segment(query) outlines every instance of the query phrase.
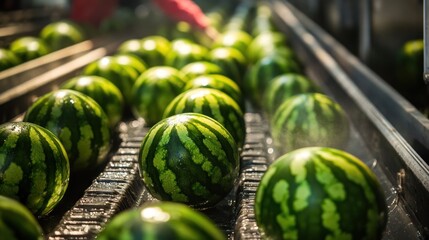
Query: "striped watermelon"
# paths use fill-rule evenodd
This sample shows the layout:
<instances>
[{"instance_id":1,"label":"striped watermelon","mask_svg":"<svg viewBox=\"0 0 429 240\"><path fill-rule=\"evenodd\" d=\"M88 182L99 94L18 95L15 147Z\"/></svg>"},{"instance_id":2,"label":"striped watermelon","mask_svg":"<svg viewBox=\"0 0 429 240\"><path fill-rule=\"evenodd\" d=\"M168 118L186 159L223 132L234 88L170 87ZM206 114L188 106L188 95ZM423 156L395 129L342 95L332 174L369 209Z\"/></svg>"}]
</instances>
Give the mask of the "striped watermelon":
<instances>
[{"instance_id":1,"label":"striped watermelon","mask_svg":"<svg viewBox=\"0 0 429 240\"><path fill-rule=\"evenodd\" d=\"M285 35L279 32L272 31L268 31L257 35L250 44L248 48L248 56L250 63L254 63L267 55L267 53L275 52L277 47L282 46L287 46L287 39Z\"/></svg>"},{"instance_id":2,"label":"striped watermelon","mask_svg":"<svg viewBox=\"0 0 429 240\"><path fill-rule=\"evenodd\" d=\"M186 65L181 69L181 72L185 75L188 80L190 80L201 75L212 74L220 74L225 75L225 73L221 67L211 62L205 61L196 61L198 62L193 62Z\"/></svg>"},{"instance_id":3,"label":"striped watermelon","mask_svg":"<svg viewBox=\"0 0 429 240\"><path fill-rule=\"evenodd\" d=\"M50 51L49 47L46 44L43 40L37 37L27 36L26 37L22 37L15 40L10 44L10 49L20 60L22 62L28 61L45 55L49 53Z\"/></svg>"},{"instance_id":4,"label":"striped watermelon","mask_svg":"<svg viewBox=\"0 0 429 240\"><path fill-rule=\"evenodd\" d=\"M102 240L131 239L160 239L191 240L226 240L225 236L211 220L201 213L183 204L171 202L152 202L145 204L137 209L133 209L122 212L113 218L98 235L97 239Z\"/></svg>"},{"instance_id":5,"label":"striped watermelon","mask_svg":"<svg viewBox=\"0 0 429 240\"><path fill-rule=\"evenodd\" d=\"M211 50L209 54L209 61L216 64L222 68L226 76L230 78L238 84L241 85L242 80L242 76L244 73L247 66L246 59L240 51L234 48L226 47L219 47Z\"/></svg>"},{"instance_id":6,"label":"striped watermelon","mask_svg":"<svg viewBox=\"0 0 429 240\"><path fill-rule=\"evenodd\" d=\"M263 94L263 99L262 103L264 109L271 117L278 108L284 101L293 96L301 93L318 92L320 91L319 88L314 85L310 79L303 75L294 73L288 73L277 76L268 84Z\"/></svg>"},{"instance_id":7,"label":"striped watermelon","mask_svg":"<svg viewBox=\"0 0 429 240\"><path fill-rule=\"evenodd\" d=\"M219 90L225 93L237 102L240 106L244 113L244 98L240 89L236 82L233 81L229 78L223 75L217 74L208 74L206 75L202 75L195 78L187 82L183 90L184 91L199 88L210 88Z\"/></svg>"},{"instance_id":8,"label":"striped watermelon","mask_svg":"<svg viewBox=\"0 0 429 240\"><path fill-rule=\"evenodd\" d=\"M60 141L53 133L42 127L31 123L23 122L9 122L4 124L0 125L0 160L0 195L7 196L18 200L22 203L33 213L38 216L42 216L50 213L60 201L64 195L68 187L70 172L68 155ZM0 213L0 230L2 221L2 216ZM0 200L0 207L2 203Z\"/></svg>"},{"instance_id":9,"label":"striped watermelon","mask_svg":"<svg viewBox=\"0 0 429 240\"><path fill-rule=\"evenodd\" d=\"M266 88L274 78L280 75L288 73L299 73L300 69L297 63L293 60L289 59L273 54L273 55L266 56L250 67L245 78L245 82L244 87L248 95L255 106L260 107L263 95Z\"/></svg>"},{"instance_id":10,"label":"striped watermelon","mask_svg":"<svg viewBox=\"0 0 429 240\"><path fill-rule=\"evenodd\" d=\"M205 88L198 88L196 89L192 89L184 92L175 98L167 107L164 113L164 118L180 113L191 112L200 113L210 117L221 123L231 134L236 142L238 147L242 148L246 132L243 113L237 102L223 92L215 89Z\"/></svg>"},{"instance_id":11,"label":"striped watermelon","mask_svg":"<svg viewBox=\"0 0 429 240\"><path fill-rule=\"evenodd\" d=\"M252 41L253 40L251 36L251 35L246 32L241 30L237 30L233 31L232 30L223 33L215 39L214 43L213 44L213 48L222 47L231 47L236 49L241 52L241 54L246 58L246 62L247 60L246 56L247 56L248 47Z\"/></svg>"},{"instance_id":12,"label":"striped watermelon","mask_svg":"<svg viewBox=\"0 0 429 240\"><path fill-rule=\"evenodd\" d=\"M138 74L139 75L148 69L147 68L146 63L140 58L135 55L127 53L118 53L112 56L116 57L115 58L117 63L121 65L130 67L134 69Z\"/></svg>"},{"instance_id":13,"label":"striped watermelon","mask_svg":"<svg viewBox=\"0 0 429 240\"><path fill-rule=\"evenodd\" d=\"M160 121L167 106L175 97L181 93L186 82L183 74L178 70L174 68L166 66L160 66L158 67L153 67L149 69L140 76L133 87L132 92L133 99L132 101L131 108L133 113L136 118L143 118L148 125L151 126Z\"/></svg>"},{"instance_id":14,"label":"striped watermelon","mask_svg":"<svg viewBox=\"0 0 429 240\"><path fill-rule=\"evenodd\" d=\"M114 84L121 92L127 105L131 103L131 89L139 75L135 69L120 64L114 56L106 56L86 66L83 71L82 75L94 75L106 78Z\"/></svg>"},{"instance_id":15,"label":"striped watermelon","mask_svg":"<svg viewBox=\"0 0 429 240\"><path fill-rule=\"evenodd\" d=\"M188 22L182 21L175 21L171 24L173 25L171 29L170 30L170 35L171 39L178 39L180 38L189 39L195 42L198 42L195 32L192 27Z\"/></svg>"},{"instance_id":16,"label":"striped watermelon","mask_svg":"<svg viewBox=\"0 0 429 240\"><path fill-rule=\"evenodd\" d=\"M44 240L42 229L36 219L28 209L23 205L19 202L12 199L4 196L0 196L0 231L2 239L13 240Z\"/></svg>"},{"instance_id":17,"label":"striped watermelon","mask_svg":"<svg viewBox=\"0 0 429 240\"><path fill-rule=\"evenodd\" d=\"M176 42L173 46L171 51L167 55L165 65L173 67L179 69L183 68L185 66L190 63L199 61L203 61L207 60L208 50L203 46L195 43L184 41Z\"/></svg>"},{"instance_id":18,"label":"striped watermelon","mask_svg":"<svg viewBox=\"0 0 429 240\"><path fill-rule=\"evenodd\" d=\"M78 43L82 41L86 38L84 31L76 24L70 21L58 21L51 23L47 25L41 30L40 34L40 38L44 40L44 42L54 51Z\"/></svg>"},{"instance_id":19,"label":"striped watermelon","mask_svg":"<svg viewBox=\"0 0 429 240\"><path fill-rule=\"evenodd\" d=\"M229 132L218 122L211 118L201 114L193 113L183 113L162 120L150 129L142 143L138 158L141 176L150 193L159 200L181 202L197 208L208 208L213 206L224 198L233 188L239 172L239 157L237 145Z\"/></svg>"},{"instance_id":20,"label":"striped watermelon","mask_svg":"<svg viewBox=\"0 0 429 240\"><path fill-rule=\"evenodd\" d=\"M349 127L348 120L340 105L326 95L319 93L307 93L294 96L285 101L277 110L273 116L271 125L273 141L280 151L288 150L287 151L303 147L315 146L334 147L342 147L348 142L349 136Z\"/></svg>"},{"instance_id":21,"label":"striped watermelon","mask_svg":"<svg viewBox=\"0 0 429 240\"><path fill-rule=\"evenodd\" d=\"M90 97L96 101L102 108L108 117L112 128L118 124L122 118L124 110L124 100L122 94L118 88L112 83L108 80L102 77L96 76L90 76L84 75L72 78L66 81L61 87L63 89L68 89L75 90L84 94Z\"/></svg>"},{"instance_id":22,"label":"striped watermelon","mask_svg":"<svg viewBox=\"0 0 429 240\"><path fill-rule=\"evenodd\" d=\"M106 156L110 149L111 141L109 124L109 120L99 104L89 97L77 91L65 89L62 89L45 94L35 101L29 108L24 117L24 121L35 123L44 127L53 132L60 140L67 152L70 163L70 167L72 172L91 170L104 162Z\"/></svg>"},{"instance_id":23,"label":"striped watermelon","mask_svg":"<svg viewBox=\"0 0 429 240\"><path fill-rule=\"evenodd\" d=\"M151 67L160 65L164 65L165 59L167 55L170 50L170 42L165 38L161 36L156 35L152 35L141 39L131 39L124 42L120 45L118 49L118 53L128 53L136 55L140 58L146 63L148 67Z\"/></svg>"},{"instance_id":24,"label":"striped watermelon","mask_svg":"<svg viewBox=\"0 0 429 240\"><path fill-rule=\"evenodd\" d=\"M0 48L0 71L2 71L20 64L20 60L18 58L13 52L8 49Z\"/></svg>"},{"instance_id":25,"label":"striped watermelon","mask_svg":"<svg viewBox=\"0 0 429 240\"><path fill-rule=\"evenodd\" d=\"M257 190L255 202L255 212L257 224L267 239L381 239L385 228L388 214L385 199L381 186L373 172L360 160L347 152L331 148L311 147L296 150L280 157L270 165L263 177Z\"/></svg>"}]
</instances>

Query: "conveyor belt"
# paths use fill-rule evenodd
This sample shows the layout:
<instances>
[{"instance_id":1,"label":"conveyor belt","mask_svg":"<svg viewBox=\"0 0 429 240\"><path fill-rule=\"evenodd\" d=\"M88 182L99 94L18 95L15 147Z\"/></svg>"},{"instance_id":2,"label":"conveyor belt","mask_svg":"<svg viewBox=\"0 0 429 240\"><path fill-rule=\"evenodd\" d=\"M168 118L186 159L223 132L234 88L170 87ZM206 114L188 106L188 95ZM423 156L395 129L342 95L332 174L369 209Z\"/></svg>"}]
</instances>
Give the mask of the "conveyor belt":
<instances>
[{"instance_id":1,"label":"conveyor belt","mask_svg":"<svg viewBox=\"0 0 429 240\"><path fill-rule=\"evenodd\" d=\"M418 166L424 162L419 155L352 80L348 74L336 60L302 24L294 15L286 3L279 1L270 1L275 12L277 25L288 37L301 62L305 65L305 73L318 83L327 94L335 98L346 111L352 126L352 134L346 150L360 158L373 169L382 184L389 207L389 219L386 231L383 239L426 239L429 225L426 220L429 215L425 207L429 199L429 172L426 165ZM64 199L52 214L40 220L50 239L94 239L97 234L114 215L124 210L139 206L145 202L154 200L146 190L139 176L137 161L140 144L149 129L142 122L128 117L117 129L114 147L108 157L106 165L83 180L71 183L70 189ZM276 157L276 151L272 147L268 123L263 114L255 110L248 103L245 117L246 125L246 139L241 158L240 175L235 189L220 203L214 208L203 211L225 232L229 239L261 239L255 220L253 210L255 193L261 177L269 165ZM91 49L75 59L65 62L62 67L55 67L38 77L47 81L41 83L33 78L17 86L19 94L6 96L9 91L0 94L0 99L8 99L0 102L0 113L10 112L9 107L15 107L14 116L22 114L29 105L34 97L49 91L70 76L76 73L89 62L112 52L113 46L122 41L118 41L110 47Z\"/></svg>"}]
</instances>

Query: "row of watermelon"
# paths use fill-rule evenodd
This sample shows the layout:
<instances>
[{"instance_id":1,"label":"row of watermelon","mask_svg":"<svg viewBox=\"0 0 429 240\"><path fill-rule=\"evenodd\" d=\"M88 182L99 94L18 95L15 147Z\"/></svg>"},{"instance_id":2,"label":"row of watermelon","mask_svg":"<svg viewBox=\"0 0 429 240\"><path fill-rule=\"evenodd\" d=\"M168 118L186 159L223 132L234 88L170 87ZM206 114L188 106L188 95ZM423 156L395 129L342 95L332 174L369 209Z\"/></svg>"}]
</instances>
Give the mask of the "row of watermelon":
<instances>
[{"instance_id":1,"label":"row of watermelon","mask_svg":"<svg viewBox=\"0 0 429 240\"><path fill-rule=\"evenodd\" d=\"M320 88L311 80L303 74L302 68L288 49L284 50L287 40L284 35L276 33L275 30L264 39L265 47L274 52L251 67L246 86L254 104L260 107L270 121L270 127L274 145L280 156L271 164L262 178L255 196L255 217L263 237L271 239L381 239L387 222L387 209L383 191L374 173L359 159L347 152L336 148L346 148L349 138L350 127L344 111L336 101L321 92ZM264 19L270 18L270 10L262 5L257 11ZM269 25L268 19L260 24Z\"/></svg>"},{"instance_id":2,"label":"row of watermelon","mask_svg":"<svg viewBox=\"0 0 429 240\"><path fill-rule=\"evenodd\" d=\"M300 67L287 44L284 35L274 31L269 8L258 4L253 32L258 32L254 38L241 28L226 32L222 36L230 34L249 37L236 37L235 41L219 40L220 44L211 50L194 42L178 39L170 42L159 37L150 44L142 44L143 40L131 40L139 44L126 43L117 50L121 55L134 54L144 59L143 53L152 50L147 56L155 56L163 47L154 47L160 42L169 43L168 51L155 58L143 60L145 70L130 77L129 73L138 70L120 63L118 55L106 57L86 67L79 79L88 79L94 75L105 78L116 86L123 96L127 107L131 108L136 117L145 119L152 127L142 143L139 155L139 166L143 181L152 195L161 200L181 202L197 208L211 207L224 198L232 189L238 176L240 148L244 142L245 131L243 117L244 105L218 90L197 88L184 92L184 86L198 78L214 78L213 75L199 77L198 74L211 73L217 65L216 75L231 80L234 89L242 89L255 106L260 106L263 90L279 74L300 73ZM343 151L324 148L307 148L288 153L273 163L263 178L257 193L255 208L258 226L268 238L315 238L328 237L349 239L362 237L375 238L380 236L387 217L383 198L376 178L364 164ZM103 161L109 148L111 131L117 122L107 121L106 111L87 96L68 90L60 90L40 97L26 113L25 120L38 123L56 134L49 142L61 142L53 152L62 153L62 158L70 160L71 169L76 172L95 166ZM54 171L57 181L62 179L61 186L51 196L43 190L54 188L46 183L52 179L42 173L48 164L43 162L33 175L41 179L37 180L38 192L44 192L44 200L55 196L48 206L35 191L27 196L25 176L33 176L26 168L6 158L8 165L4 167L10 173L6 179L7 193L21 192L22 199L39 200L31 211L44 214L48 213L66 189L68 180L67 171ZM128 221L165 221L172 218L171 209L180 209L178 205L165 210L161 205L130 211L116 218L105 229L99 237L117 236L119 232L138 231L155 231L152 226L131 228L134 223ZM314 100L302 100L299 104L280 111L280 107L272 107L279 113L269 114L274 116L292 112L291 118L281 117L281 125L291 127L286 131L291 132L302 122L318 121L317 115L307 104L313 107L316 101L322 100L319 107L327 102L328 97L320 95ZM208 221L197 221L211 231L212 239L220 239L219 231ZM20 139L6 130L4 135L10 144L9 148L14 148ZM20 151L21 156L34 156L27 159L40 159L47 154L36 154ZM27 142L27 146L44 153L46 144L42 146ZM340 107L322 107L335 120L339 116L331 113ZM298 119L294 108L305 110L306 118ZM290 136L294 144L296 138L305 139L313 132L304 132L302 136ZM196 231L201 228L194 222L185 222ZM44 135L30 140L36 140L37 144L44 144L39 139L50 139ZM193 66L202 66L210 72L201 71ZM284 142L278 139L278 149L282 149ZM158 99L164 99L161 105L154 104ZM61 165L65 170L67 161L63 160ZM308 123L303 125L302 129L309 130ZM110 98L105 97L98 103L103 106L103 101ZM349 213L350 207L358 210ZM319 126L323 127L327 124L322 121ZM131 50L129 45L138 46ZM292 145L286 141L288 149ZM18 129L16 122L12 127ZM351 206L356 200L359 204ZM278 131L285 131L281 126Z\"/></svg>"},{"instance_id":3,"label":"row of watermelon","mask_svg":"<svg viewBox=\"0 0 429 240\"><path fill-rule=\"evenodd\" d=\"M170 64L169 67L180 68L184 76L185 83L180 94L165 101L159 108L163 110L163 114L159 114L152 126L142 142L139 155L140 172L147 188L154 197L162 201L161 206L170 202L179 202L198 209L212 207L221 200L234 188L239 172L239 151L243 145L245 132L243 115L244 105L240 88L240 80L246 64L244 55L237 49L214 44L212 50L205 51L207 56L194 55L190 49L197 45L179 40L172 40L172 52L166 55L164 64ZM180 232L176 221L151 220L139 216L147 211L147 206L137 210L133 209L120 214L109 223L98 236L103 239L114 239L119 231L125 234L147 236L149 227L165 227L173 230L172 236L176 239L226 239L213 223L202 221L202 224L188 223L187 219L181 220L194 229ZM141 75L134 86L139 88L138 97L155 95L157 100L172 88L173 84L165 88L156 80L151 82L149 75L155 75L152 68ZM235 30L234 32L225 32L220 39L228 35L238 45L249 44L236 36L248 35L244 32ZM149 101L149 107L143 111L134 111L135 116L148 119L147 114L155 109L148 99L137 100L142 104ZM162 231L153 231L157 239L166 236ZM135 224L139 226L134 229L129 226ZM158 83L162 86L149 87ZM177 79L169 77L177 84ZM153 67L157 70L164 67ZM168 213L164 210L161 215ZM174 215L171 210L168 214Z\"/></svg>"},{"instance_id":4,"label":"row of watermelon","mask_svg":"<svg viewBox=\"0 0 429 240\"><path fill-rule=\"evenodd\" d=\"M133 84L126 85L128 79L134 82L143 71L150 78L160 78L159 83L171 79L177 89L184 87L185 76L180 81L172 75L183 75L176 68L160 66L147 69L145 63L132 55L120 54L120 48L117 55L106 57L86 67L81 75L66 82L62 87L79 90L83 93L72 90L57 90L42 96L33 103L25 114L24 122L7 123L1 126L1 140L7 143L1 147L4 162L1 183L2 194L20 200L35 216L43 216L49 213L62 198L68 186L70 171L77 176L81 170L89 170L103 162L110 147L111 130L122 118L123 95L128 108L132 99L128 92ZM223 169L208 161L203 154L201 159L192 156L191 164L207 160L206 164L199 163L201 168L210 176L210 180L202 179L200 184L192 182L191 191L200 204L209 205L219 200L232 188L238 173L238 148L235 141L227 130L218 122L202 115L191 115L188 120L192 123L193 131L200 131L200 139L205 138L203 151L216 161ZM244 125L242 111L237 103L224 94L228 104L232 104L238 115L233 121L241 120L240 125L230 125L242 129L241 142L244 141ZM213 75L212 79L221 79L220 82L227 82L239 97L238 87L233 81L222 75ZM174 183L170 178L172 174L168 171L160 177L164 185ZM185 138L184 147L191 153L197 152ZM208 191L204 185L209 182L214 182L210 189L216 192L204 197ZM187 135L183 133L176 136L183 139ZM217 96L223 92L216 92L210 96ZM228 115L228 108L220 114ZM16 225L12 224L7 226L12 230ZM163 97L159 92L154 98ZM211 201L202 202L209 197ZM186 114L178 122L183 121ZM179 126L175 131L182 130ZM204 66L210 64L203 62ZM228 148L227 152L221 151ZM149 73L154 71L155 75ZM98 99L98 103L93 99Z\"/></svg>"},{"instance_id":5,"label":"row of watermelon","mask_svg":"<svg viewBox=\"0 0 429 240\"><path fill-rule=\"evenodd\" d=\"M39 36L25 36L17 39L10 43L9 48L0 48L0 71L19 65L21 63L40 57L49 53L82 41L86 38L86 35L80 26L71 21L67 21L63 20L54 22L47 25L41 30Z\"/></svg>"}]
</instances>

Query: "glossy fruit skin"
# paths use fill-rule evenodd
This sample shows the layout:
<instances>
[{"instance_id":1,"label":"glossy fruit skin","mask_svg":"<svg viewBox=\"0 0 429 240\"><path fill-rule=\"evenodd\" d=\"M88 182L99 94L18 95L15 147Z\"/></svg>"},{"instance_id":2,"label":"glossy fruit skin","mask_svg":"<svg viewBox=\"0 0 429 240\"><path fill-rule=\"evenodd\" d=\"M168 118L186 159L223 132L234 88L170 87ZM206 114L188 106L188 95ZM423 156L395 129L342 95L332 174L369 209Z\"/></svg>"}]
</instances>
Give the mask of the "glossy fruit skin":
<instances>
[{"instance_id":1,"label":"glossy fruit skin","mask_svg":"<svg viewBox=\"0 0 429 240\"><path fill-rule=\"evenodd\" d=\"M130 67L134 69L138 74L139 75L146 71L148 68L146 65L146 63L138 57L132 54L126 53L118 53L112 56L116 57L115 58L117 63L121 65Z\"/></svg>"},{"instance_id":2,"label":"glossy fruit skin","mask_svg":"<svg viewBox=\"0 0 429 240\"><path fill-rule=\"evenodd\" d=\"M26 37L22 37L15 40L10 44L10 49L19 59L22 62L28 61L45 55L49 53L50 51L49 47L46 44L42 39L36 37L28 36Z\"/></svg>"},{"instance_id":3,"label":"glossy fruit skin","mask_svg":"<svg viewBox=\"0 0 429 240\"><path fill-rule=\"evenodd\" d=\"M82 75L70 79L61 85L61 89L69 89L77 91L82 93L92 98L101 106L103 110L109 118L110 126L112 129L121 121L124 111L124 99L119 89L111 82L105 78L99 76L89 75Z\"/></svg>"},{"instance_id":4,"label":"glossy fruit skin","mask_svg":"<svg viewBox=\"0 0 429 240\"><path fill-rule=\"evenodd\" d=\"M200 113L210 117L214 119L224 126L231 134L236 142L239 148L243 147L246 130L244 120L244 115L239 105L230 97L223 92L215 89L205 88L199 88L186 91L177 96L167 107L164 113L164 118L175 115L176 114L189 112Z\"/></svg>"},{"instance_id":5,"label":"glossy fruit skin","mask_svg":"<svg viewBox=\"0 0 429 240\"><path fill-rule=\"evenodd\" d=\"M77 172L90 171L101 165L105 160L111 146L111 130L109 126L109 120L100 105L91 98L77 91L66 89L60 89L46 94L37 99L29 108L24 117L24 121L35 123L46 128L52 132L58 137L65 148L70 162L70 166L72 174Z\"/></svg>"},{"instance_id":6,"label":"glossy fruit skin","mask_svg":"<svg viewBox=\"0 0 429 240\"><path fill-rule=\"evenodd\" d=\"M226 240L225 236L211 220L201 213L183 204L164 201L166 202L155 202L147 203L138 208L125 211L120 213L112 219L98 235L97 239L102 240L131 239L151 239L168 240L172 239L183 240L198 240L202 239L209 240Z\"/></svg>"},{"instance_id":7,"label":"glossy fruit skin","mask_svg":"<svg viewBox=\"0 0 429 240\"><path fill-rule=\"evenodd\" d=\"M201 61L205 61L209 59L207 59L208 49L205 47L196 43L188 41L176 41L172 46L171 51L166 55L165 65L180 69L189 64L193 62Z\"/></svg>"},{"instance_id":8,"label":"glossy fruit skin","mask_svg":"<svg viewBox=\"0 0 429 240\"><path fill-rule=\"evenodd\" d=\"M38 125L26 122L10 122L0 125L0 154L2 160L0 163L0 194L18 200L28 208L31 212L37 216L41 216L46 215L53 210L63 197L67 189L70 175L69 160L66 151L58 138L50 131Z\"/></svg>"},{"instance_id":9,"label":"glossy fruit skin","mask_svg":"<svg viewBox=\"0 0 429 240\"><path fill-rule=\"evenodd\" d=\"M8 49L0 48L0 71L6 70L7 69L18 65L19 63L20 65L20 61L18 58L13 52Z\"/></svg>"},{"instance_id":10,"label":"glossy fruit skin","mask_svg":"<svg viewBox=\"0 0 429 240\"><path fill-rule=\"evenodd\" d=\"M170 50L171 46L170 42L165 38L161 36L157 35L153 35L140 39L131 39L124 42L120 45L118 49L118 53L125 53L132 54L138 57L146 63L148 68L156 66L164 65L166 57Z\"/></svg>"},{"instance_id":11,"label":"glossy fruit skin","mask_svg":"<svg viewBox=\"0 0 429 240\"><path fill-rule=\"evenodd\" d=\"M262 103L264 111L270 116L272 116L282 103L291 97L295 95L303 93L316 92L320 92L320 89L313 83L311 79L301 74L293 73L285 73L287 74L282 74L274 78L267 86L263 94L263 99Z\"/></svg>"},{"instance_id":12,"label":"glossy fruit skin","mask_svg":"<svg viewBox=\"0 0 429 240\"><path fill-rule=\"evenodd\" d=\"M241 54L247 58L247 54L248 48L253 39L251 35L244 31L240 30L231 30L223 33L216 39L215 40L213 44L213 48L222 47L229 47L234 48L241 52Z\"/></svg>"},{"instance_id":13,"label":"glossy fruit skin","mask_svg":"<svg viewBox=\"0 0 429 240\"><path fill-rule=\"evenodd\" d=\"M243 112L245 111L244 104L244 98L238 84L229 78L223 75L217 74L208 74L206 75L202 75L195 78L187 82L183 89L183 92L189 90L199 88L209 88L218 90L223 92L236 101L240 106Z\"/></svg>"},{"instance_id":14,"label":"glossy fruit skin","mask_svg":"<svg viewBox=\"0 0 429 240\"><path fill-rule=\"evenodd\" d=\"M262 178L257 190L255 202L255 213L257 223L265 238L270 239L381 239L386 225L388 213L384 194L379 182L374 173L361 160L346 152L338 149L318 147L309 147L292 151L276 159L268 168Z\"/></svg>"},{"instance_id":15,"label":"glossy fruit skin","mask_svg":"<svg viewBox=\"0 0 429 240\"><path fill-rule=\"evenodd\" d=\"M82 75L94 75L106 78L114 84L121 92L124 98L126 104L131 104L131 89L139 75L139 74L134 68L125 66L119 63L117 59L113 56L106 56L96 61L91 63L84 68Z\"/></svg>"},{"instance_id":16,"label":"glossy fruit skin","mask_svg":"<svg viewBox=\"0 0 429 240\"><path fill-rule=\"evenodd\" d=\"M10 198L4 196L0 196L0 230L2 239L15 240L20 240L24 239L29 240L43 240L44 238L42 229L40 225L30 211L23 205L19 202Z\"/></svg>"},{"instance_id":17,"label":"glossy fruit skin","mask_svg":"<svg viewBox=\"0 0 429 240\"><path fill-rule=\"evenodd\" d=\"M86 35L84 32L76 23L69 21L57 21L47 25L41 30L40 34L40 38L44 40L44 41L53 51L58 50L77 43L81 42L86 39Z\"/></svg>"},{"instance_id":18,"label":"glossy fruit skin","mask_svg":"<svg viewBox=\"0 0 429 240\"><path fill-rule=\"evenodd\" d=\"M209 61L221 67L225 73L225 75L241 86L243 75L246 69L247 63L245 56L238 50L234 48L228 47L218 47L213 49L209 53Z\"/></svg>"},{"instance_id":19,"label":"glossy fruit skin","mask_svg":"<svg viewBox=\"0 0 429 240\"><path fill-rule=\"evenodd\" d=\"M271 122L271 131L274 144L281 153L304 147L316 146L333 147L345 147L348 142L350 134L350 130L349 123L344 111L338 103L326 95L319 93L305 93L293 96L284 102L276 111Z\"/></svg>"},{"instance_id":20,"label":"glossy fruit skin","mask_svg":"<svg viewBox=\"0 0 429 240\"><path fill-rule=\"evenodd\" d=\"M196 61L198 62L193 62L186 65L180 70L185 76L188 80L191 80L197 77L202 75L213 74L218 74L225 75L225 73L221 67L211 62L205 61Z\"/></svg>"},{"instance_id":21,"label":"glossy fruit skin","mask_svg":"<svg viewBox=\"0 0 429 240\"><path fill-rule=\"evenodd\" d=\"M283 74L290 73L300 73L301 71L300 67L294 60L285 58L275 54L273 54L265 57L256 62L250 69L249 67L247 74L245 78L245 84L244 88L247 94L254 105L259 108L262 104L261 105L262 100L266 87L270 85L271 81L276 77Z\"/></svg>"},{"instance_id":22,"label":"glossy fruit skin","mask_svg":"<svg viewBox=\"0 0 429 240\"><path fill-rule=\"evenodd\" d=\"M275 52L278 47L288 46L287 41L287 37L282 33L274 31L268 31L261 33L254 37L248 48L248 58L250 63L254 63L265 57L273 52Z\"/></svg>"},{"instance_id":23,"label":"glossy fruit skin","mask_svg":"<svg viewBox=\"0 0 429 240\"><path fill-rule=\"evenodd\" d=\"M239 161L238 148L231 134L217 121L204 115L195 113L185 113L175 115L162 120L151 128L142 143L138 158L141 176L149 192L156 198L163 201L181 202L196 208L211 208L225 197L233 188L239 174Z\"/></svg>"},{"instance_id":24,"label":"glossy fruit skin","mask_svg":"<svg viewBox=\"0 0 429 240\"><path fill-rule=\"evenodd\" d=\"M136 118L143 118L148 126L152 126L163 118L163 114L166 108L174 98L180 94L186 82L184 75L179 70L167 66L151 67L139 77L133 87L132 94L133 99L132 101L131 108L133 113Z\"/></svg>"}]
</instances>

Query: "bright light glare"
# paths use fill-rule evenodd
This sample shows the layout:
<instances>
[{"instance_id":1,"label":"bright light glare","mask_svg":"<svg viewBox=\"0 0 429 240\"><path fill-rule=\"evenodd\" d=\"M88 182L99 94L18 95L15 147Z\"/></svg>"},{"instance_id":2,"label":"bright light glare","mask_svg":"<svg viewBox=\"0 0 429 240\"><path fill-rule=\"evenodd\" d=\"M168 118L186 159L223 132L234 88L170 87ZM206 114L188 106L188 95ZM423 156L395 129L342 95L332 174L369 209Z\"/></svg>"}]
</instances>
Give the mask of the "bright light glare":
<instances>
[{"instance_id":1,"label":"bright light glare","mask_svg":"<svg viewBox=\"0 0 429 240\"><path fill-rule=\"evenodd\" d=\"M158 207L148 207L150 208L146 208L141 211L141 217L146 220L148 221L155 222L166 222L170 219L170 215Z\"/></svg>"}]
</instances>

